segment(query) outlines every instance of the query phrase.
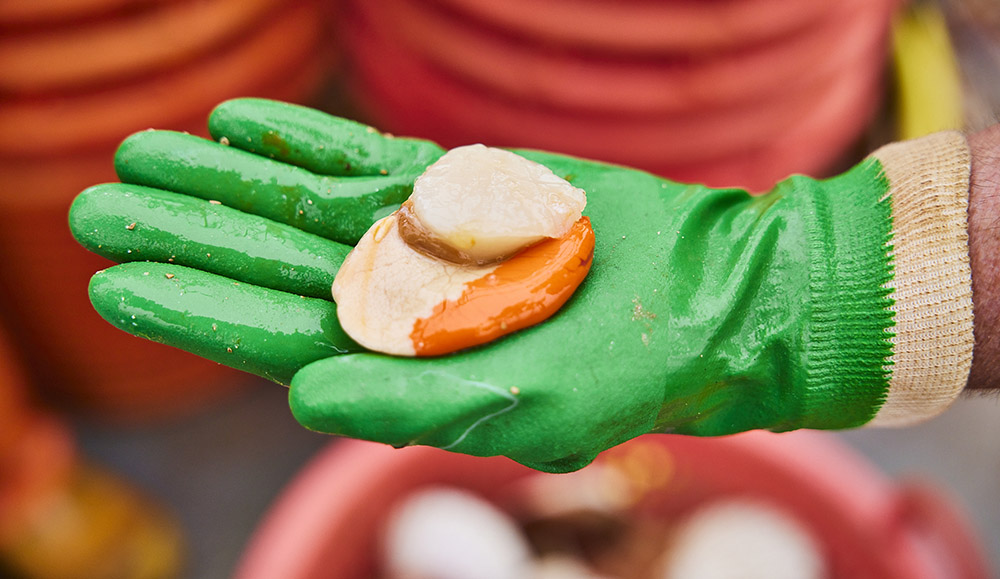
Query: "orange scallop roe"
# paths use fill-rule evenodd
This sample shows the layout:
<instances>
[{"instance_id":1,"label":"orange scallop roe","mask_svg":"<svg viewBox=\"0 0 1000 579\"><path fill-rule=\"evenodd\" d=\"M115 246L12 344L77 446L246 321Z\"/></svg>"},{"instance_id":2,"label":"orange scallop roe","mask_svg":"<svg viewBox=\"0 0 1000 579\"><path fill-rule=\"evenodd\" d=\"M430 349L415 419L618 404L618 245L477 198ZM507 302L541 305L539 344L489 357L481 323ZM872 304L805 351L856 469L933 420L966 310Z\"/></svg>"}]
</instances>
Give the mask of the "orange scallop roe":
<instances>
[{"instance_id":1,"label":"orange scallop roe","mask_svg":"<svg viewBox=\"0 0 1000 579\"><path fill-rule=\"evenodd\" d=\"M543 321L553 315L569 298L586 276L593 262L594 236L588 217L581 217L563 237L540 241L503 262L492 272L468 284L459 298L438 303L430 316L416 320L410 337L417 356L436 356L482 344Z\"/></svg>"}]
</instances>

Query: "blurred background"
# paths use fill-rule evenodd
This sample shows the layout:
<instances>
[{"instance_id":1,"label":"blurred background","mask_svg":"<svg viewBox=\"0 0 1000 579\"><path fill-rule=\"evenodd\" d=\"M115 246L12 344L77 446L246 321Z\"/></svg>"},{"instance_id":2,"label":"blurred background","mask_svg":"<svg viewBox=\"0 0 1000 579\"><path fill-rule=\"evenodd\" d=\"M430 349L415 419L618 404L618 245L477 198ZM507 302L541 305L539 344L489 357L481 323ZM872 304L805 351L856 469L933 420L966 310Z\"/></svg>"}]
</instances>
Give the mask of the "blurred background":
<instances>
[{"instance_id":1,"label":"blurred background","mask_svg":"<svg viewBox=\"0 0 1000 579\"><path fill-rule=\"evenodd\" d=\"M975 130L996 122L1000 101L1000 8L996 0L712 0L628 0L614 3L587 0L0 0L0 395L0 577L227 577L269 552L296 550L251 537L288 494L285 490L338 441L300 429L287 411L284 389L113 329L92 311L85 291L90 274L110 264L76 246L65 223L71 199L88 185L115 180L111 158L118 143L130 133L153 127L204 135L206 115L220 100L257 95L306 104L398 134L428 138L448 147L471 143L539 148L634 166L672 179L764 191L790 173L830 176L885 142L949 128ZM816 434L873 469L858 483L881 490L862 511L924 530L889 539L885 552L918 553L927 577L987 576L975 561L1000 569L1000 410L995 397L963 398L943 416L916 428ZM351 469L335 464L322 474L330 494L350 485ZM815 467L830 481L852 469L835 462ZM865 576L833 562L829 576ZM805 464L808 446L784 457ZM836 551L819 533L819 553ZM953 559L973 561L954 574Z\"/></svg>"}]
</instances>

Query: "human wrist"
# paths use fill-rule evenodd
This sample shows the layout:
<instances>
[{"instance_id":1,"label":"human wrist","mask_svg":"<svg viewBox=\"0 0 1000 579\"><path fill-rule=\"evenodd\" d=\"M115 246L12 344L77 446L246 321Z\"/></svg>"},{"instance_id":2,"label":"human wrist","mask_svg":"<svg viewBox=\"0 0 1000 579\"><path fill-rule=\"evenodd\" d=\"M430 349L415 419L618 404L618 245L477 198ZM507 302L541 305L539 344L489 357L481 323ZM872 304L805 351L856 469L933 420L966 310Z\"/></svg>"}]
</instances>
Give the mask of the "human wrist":
<instances>
[{"instance_id":1,"label":"human wrist","mask_svg":"<svg viewBox=\"0 0 1000 579\"><path fill-rule=\"evenodd\" d=\"M975 344L971 370L967 386L968 390L1000 389L1000 342L996 332L1000 329L1000 123L969 136L971 155L971 168L968 219L970 265L972 272L972 289L975 317Z\"/></svg>"}]
</instances>

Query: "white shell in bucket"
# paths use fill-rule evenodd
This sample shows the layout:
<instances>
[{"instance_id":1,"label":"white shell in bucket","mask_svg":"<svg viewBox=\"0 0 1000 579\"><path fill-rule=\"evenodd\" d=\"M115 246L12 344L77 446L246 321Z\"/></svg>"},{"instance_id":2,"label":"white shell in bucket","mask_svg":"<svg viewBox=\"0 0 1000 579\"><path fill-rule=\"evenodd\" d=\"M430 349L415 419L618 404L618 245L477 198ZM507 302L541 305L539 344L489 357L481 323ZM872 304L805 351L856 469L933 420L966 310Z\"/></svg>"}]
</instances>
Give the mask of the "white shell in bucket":
<instances>
[{"instance_id":1,"label":"white shell in bucket","mask_svg":"<svg viewBox=\"0 0 1000 579\"><path fill-rule=\"evenodd\" d=\"M413 493L393 509L385 527L383 553L388 579L430 578L437 579L523 579L530 576L532 557L527 543L516 524L510 517L490 503L472 493L457 488L435 487Z\"/></svg>"}]
</instances>

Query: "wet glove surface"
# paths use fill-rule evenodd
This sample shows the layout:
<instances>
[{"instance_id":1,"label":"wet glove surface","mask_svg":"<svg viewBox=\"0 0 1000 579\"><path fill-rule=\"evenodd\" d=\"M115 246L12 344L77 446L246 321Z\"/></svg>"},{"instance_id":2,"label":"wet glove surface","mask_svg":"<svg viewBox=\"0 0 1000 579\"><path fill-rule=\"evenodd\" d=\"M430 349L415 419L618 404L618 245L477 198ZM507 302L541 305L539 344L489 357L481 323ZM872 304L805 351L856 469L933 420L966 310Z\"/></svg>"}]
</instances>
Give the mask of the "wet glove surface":
<instances>
[{"instance_id":1,"label":"wet glove surface","mask_svg":"<svg viewBox=\"0 0 1000 579\"><path fill-rule=\"evenodd\" d=\"M565 471L583 467L602 450L649 431L719 436L751 429L848 428L870 422L887 395L892 350L891 213L883 167L873 157L832 180L791 177L764 196L674 183L642 172L545 153L520 151L586 191L596 242L591 273L567 304L552 319L487 345L439 358L406 359L365 352L340 330L328 289L344 256L372 222L394 210L408 195L414 179L444 151L431 143L382 135L367 127L297 106L245 98L220 105L208 122L214 142L172 132L148 131L131 136L120 148L115 163L122 183L100 185L83 192L70 210L73 234L89 249L123 263L93 276L91 302L106 320L125 330L288 385L292 413L308 429L400 445L424 444L475 455L503 455L543 471Z\"/></svg>"}]
</instances>

